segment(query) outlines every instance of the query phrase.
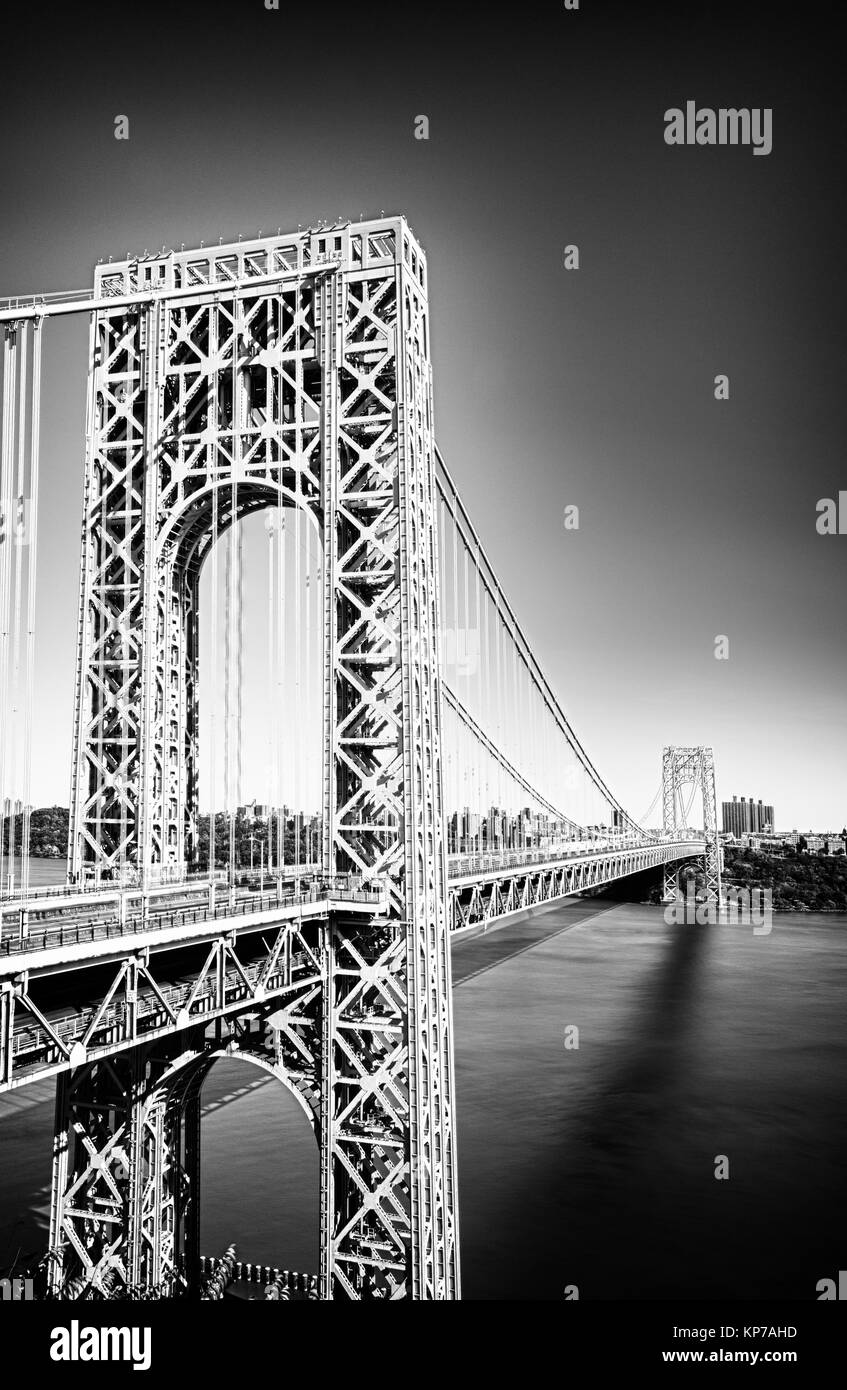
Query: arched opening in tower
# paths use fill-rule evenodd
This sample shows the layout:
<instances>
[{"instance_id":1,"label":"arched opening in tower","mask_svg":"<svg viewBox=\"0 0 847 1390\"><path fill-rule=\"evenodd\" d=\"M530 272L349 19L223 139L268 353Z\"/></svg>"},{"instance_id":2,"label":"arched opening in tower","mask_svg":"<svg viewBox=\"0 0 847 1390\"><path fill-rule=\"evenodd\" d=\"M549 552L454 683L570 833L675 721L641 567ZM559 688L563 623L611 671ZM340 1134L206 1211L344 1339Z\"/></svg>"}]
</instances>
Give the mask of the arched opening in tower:
<instances>
[{"instance_id":1,"label":"arched opening in tower","mask_svg":"<svg viewBox=\"0 0 847 1390\"><path fill-rule=\"evenodd\" d=\"M318 871L322 860L324 764L323 702L324 668L324 604L321 537L313 515L300 506L260 505L266 499L256 496L250 512L228 527L203 556L198 581L198 673L195 782L188 799L197 807L192 867L210 869L210 825L215 822L214 867L244 883L270 876L296 877Z\"/></svg>"},{"instance_id":2,"label":"arched opening in tower","mask_svg":"<svg viewBox=\"0 0 847 1390\"><path fill-rule=\"evenodd\" d=\"M212 1067L202 1089L200 1251L207 1261L221 1258L232 1244L242 1277L233 1279L227 1289L233 1296L264 1299L270 1282L295 1299L306 1295L319 1271L320 1164L314 1131L293 1091L260 1068L243 1065L244 1059L221 1058Z\"/></svg>"}]
</instances>

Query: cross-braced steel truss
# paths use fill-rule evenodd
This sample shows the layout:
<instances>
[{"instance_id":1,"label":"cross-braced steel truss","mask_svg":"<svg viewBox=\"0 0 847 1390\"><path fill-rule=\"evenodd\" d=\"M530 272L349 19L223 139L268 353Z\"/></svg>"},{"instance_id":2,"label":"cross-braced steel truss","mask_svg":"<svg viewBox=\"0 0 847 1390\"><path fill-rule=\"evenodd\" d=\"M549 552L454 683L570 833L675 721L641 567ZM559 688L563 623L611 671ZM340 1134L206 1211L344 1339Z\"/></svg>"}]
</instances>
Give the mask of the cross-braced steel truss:
<instances>
[{"instance_id":1,"label":"cross-braced steel truss","mask_svg":"<svg viewBox=\"0 0 847 1390\"><path fill-rule=\"evenodd\" d=\"M351 871L388 880L391 920L382 932L333 921L327 939L320 1050L323 1296L446 1298L458 1296L450 980L441 748L441 691L436 639L439 617L437 524L425 258L402 217L99 268L91 324L91 360L69 868L77 879L136 865L146 883L181 874L194 858L197 838L199 572L206 554L234 519L272 504L300 507L322 534L324 585L324 857L326 872ZM169 1233L157 1258L168 1265Z\"/></svg>"},{"instance_id":2,"label":"cross-braced steel truss","mask_svg":"<svg viewBox=\"0 0 847 1390\"><path fill-rule=\"evenodd\" d=\"M698 785L701 789L703 809L705 850L703 858L706 900L721 903L721 859L718 838L714 762L712 747L666 747L663 752L662 784L663 804L663 826L666 834L685 830L686 809L683 803L682 791L685 786L691 786L691 800ZM663 897L666 901L676 896L678 887L678 865L667 864L664 871L664 888Z\"/></svg>"},{"instance_id":3,"label":"cross-braced steel truss","mask_svg":"<svg viewBox=\"0 0 847 1390\"><path fill-rule=\"evenodd\" d=\"M659 867L675 878L680 862L704 847L702 840L692 842L645 844L622 850L596 853L579 860L530 866L525 868L476 870L464 876L457 875L450 880L450 931L461 931L548 903L569 895L599 889L628 875Z\"/></svg>"}]
</instances>

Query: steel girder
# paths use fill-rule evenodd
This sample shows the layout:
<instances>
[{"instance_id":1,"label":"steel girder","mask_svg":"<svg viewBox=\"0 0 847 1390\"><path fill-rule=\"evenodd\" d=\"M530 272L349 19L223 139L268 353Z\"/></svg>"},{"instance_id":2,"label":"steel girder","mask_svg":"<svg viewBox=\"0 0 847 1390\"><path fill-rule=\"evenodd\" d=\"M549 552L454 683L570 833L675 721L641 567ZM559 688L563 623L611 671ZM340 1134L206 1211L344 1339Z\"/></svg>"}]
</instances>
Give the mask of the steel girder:
<instances>
[{"instance_id":1,"label":"steel girder","mask_svg":"<svg viewBox=\"0 0 847 1390\"><path fill-rule=\"evenodd\" d=\"M593 888L598 888L625 876L667 864L678 866L680 860L690 857L699 847L698 843L682 841L675 843L655 843L572 861L493 871L475 878L455 879L450 882L450 923L453 931L488 922L523 909Z\"/></svg>"},{"instance_id":2,"label":"steel girder","mask_svg":"<svg viewBox=\"0 0 847 1390\"><path fill-rule=\"evenodd\" d=\"M217 510L219 535L238 517L273 503L300 507L321 529L324 554L324 856L326 870L352 870L389 880L390 922L383 932L335 919L327 936L321 1055L323 1296L447 1298L459 1296L446 853L443 832L437 518L425 257L403 218L390 219L99 268L98 297L150 292L149 304L97 308L93 315L70 844L70 872L81 876L136 862L148 882L182 872L195 851L197 804L197 587ZM379 1162L360 1131L370 1118L392 1131Z\"/></svg>"},{"instance_id":3,"label":"steel girder","mask_svg":"<svg viewBox=\"0 0 847 1390\"><path fill-rule=\"evenodd\" d=\"M165 1045L168 1038L203 1022L253 1011L270 998L276 1007L297 1008L321 999L325 988L327 919L317 914L274 924L271 913L247 931L224 919L205 932L187 933L188 940L154 943L111 940L111 953L57 964L31 954L20 968L15 962L0 985L0 1092L157 1042ZM68 981L60 996L57 988Z\"/></svg>"},{"instance_id":4,"label":"steel girder","mask_svg":"<svg viewBox=\"0 0 847 1390\"><path fill-rule=\"evenodd\" d=\"M721 855L718 837L714 762L713 749L705 746L691 747L671 747L663 749L662 787L663 797L663 828L668 834L683 829L681 789L685 786L700 787L703 805L705 850L703 858L706 900L720 903L721 897Z\"/></svg>"}]
</instances>

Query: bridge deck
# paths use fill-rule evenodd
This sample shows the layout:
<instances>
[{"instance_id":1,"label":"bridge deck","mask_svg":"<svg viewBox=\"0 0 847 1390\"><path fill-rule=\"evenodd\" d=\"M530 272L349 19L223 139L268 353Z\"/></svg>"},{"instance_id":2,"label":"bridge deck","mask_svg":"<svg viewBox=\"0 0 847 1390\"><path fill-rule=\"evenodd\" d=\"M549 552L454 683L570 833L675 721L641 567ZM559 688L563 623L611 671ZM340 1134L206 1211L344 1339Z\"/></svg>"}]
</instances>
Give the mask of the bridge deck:
<instances>
[{"instance_id":1,"label":"bridge deck","mask_svg":"<svg viewBox=\"0 0 847 1390\"><path fill-rule=\"evenodd\" d=\"M360 884L351 876L322 877L303 889L299 881L279 878L270 893L230 889L219 883L213 898L208 879L189 879L144 890L134 887L108 886L81 892L70 889L49 890L3 902L0 926L0 978L35 969L46 971L65 970L146 947L189 942L223 931L306 916L317 917L346 906L375 912L386 909L386 900L382 886ZM609 843L547 856L537 850L451 856L447 864L455 928L480 918L456 910L463 897L490 893L485 916L500 916L541 900L531 883L544 884L543 900L583 890L668 861L704 853L702 840ZM512 890L505 901L500 895L505 887L519 880L529 886L516 897Z\"/></svg>"},{"instance_id":2,"label":"bridge deck","mask_svg":"<svg viewBox=\"0 0 847 1390\"><path fill-rule=\"evenodd\" d=\"M387 899L380 890L356 890L320 887L279 900L276 894L243 896L233 904L227 901L174 906L151 915L141 913L122 922L115 920L75 920L0 941L0 979L26 972L55 972L107 960L150 947L190 944L232 930L252 929L264 925L274 926L296 919L325 917L331 912L353 908L356 912L375 913L386 910Z\"/></svg>"},{"instance_id":3,"label":"bridge deck","mask_svg":"<svg viewBox=\"0 0 847 1390\"><path fill-rule=\"evenodd\" d=\"M139 897L114 891L29 899L16 905L19 929L0 942L0 1091L89 1060L263 1003L323 987L315 933L321 920L339 912L371 919L388 911L387 889L381 882L352 886L349 877L323 879L296 893L235 891L197 900L197 885L180 884L146 895L131 913L126 906ZM564 896L599 888L616 879L669 862L703 854L703 840L682 839L594 849L546 860L531 851L455 859L449 881L450 927L454 933ZM399 1028L399 1022L378 1018L373 1026Z\"/></svg>"},{"instance_id":4,"label":"bridge deck","mask_svg":"<svg viewBox=\"0 0 847 1390\"><path fill-rule=\"evenodd\" d=\"M328 883L280 903L275 895L181 909L138 924L74 923L46 933L46 940L6 942L9 951L0 958L0 1091L182 1030L267 1004L272 999L301 999L322 992L325 982L320 943L323 924L331 914L368 921L387 910L387 897L378 889L348 889Z\"/></svg>"}]
</instances>

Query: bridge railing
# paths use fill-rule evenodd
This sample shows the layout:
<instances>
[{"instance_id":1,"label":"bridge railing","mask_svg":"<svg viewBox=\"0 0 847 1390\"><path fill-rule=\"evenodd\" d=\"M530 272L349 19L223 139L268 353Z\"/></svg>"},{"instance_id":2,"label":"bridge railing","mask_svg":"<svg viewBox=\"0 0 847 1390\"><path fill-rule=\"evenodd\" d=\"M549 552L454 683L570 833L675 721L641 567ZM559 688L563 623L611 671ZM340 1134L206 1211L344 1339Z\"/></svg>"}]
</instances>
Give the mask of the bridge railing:
<instances>
[{"instance_id":1,"label":"bridge railing","mask_svg":"<svg viewBox=\"0 0 847 1390\"><path fill-rule=\"evenodd\" d=\"M27 295L0 298L0 310L5 311L20 309L30 309L37 306L44 306L70 303L89 300L93 297L91 287L76 291L45 292Z\"/></svg>"},{"instance_id":2,"label":"bridge railing","mask_svg":"<svg viewBox=\"0 0 847 1390\"><path fill-rule=\"evenodd\" d=\"M560 863L568 859L613 854L672 842L695 841L702 839L702 831L672 831L651 838L639 837L600 838L584 841L567 841L557 846L544 849L448 856L448 878L456 878L487 874L505 869L539 866L549 863Z\"/></svg>"},{"instance_id":3,"label":"bridge railing","mask_svg":"<svg viewBox=\"0 0 847 1390\"><path fill-rule=\"evenodd\" d=\"M134 873L113 880L88 878L76 883L39 886L30 883L25 896L21 882L11 888L0 889L0 906L19 905L23 898L56 899L93 894L120 893L138 895L183 887L198 887L213 881L217 884L228 884L230 880L229 869L216 869L213 875L207 870L180 871L172 873L164 872L144 887ZM290 881L323 875L322 863L310 862L297 865L289 863L273 870L266 866L263 873L260 868L238 867L234 876L237 886L258 886L263 878L266 883L280 879Z\"/></svg>"},{"instance_id":4,"label":"bridge railing","mask_svg":"<svg viewBox=\"0 0 847 1390\"><path fill-rule=\"evenodd\" d=\"M265 1298L269 1300L297 1301L318 1300L318 1275L288 1270L239 1260L227 1261L226 1257L214 1257L200 1256L200 1274L203 1281L212 1281L215 1276L224 1276L220 1281L224 1289L235 1283L245 1283L255 1285L265 1290Z\"/></svg>"},{"instance_id":5,"label":"bridge railing","mask_svg":"<svg viewBox=\"0 0 847 1390\"><path fill-rule=\"evenodd\" d=\"M640 837L626 837L619 839L600 839L584 841L568 841L544 849L461 855L449 855L448 860L448 872L450 877L466 876L470 874L491 872L506 868L540 865L545 863L560 862L565 859L641 847L650 842Z\"/></svg>"},{"instance_id":6,"label":"bridge railing","mask_svg":"<svg viewBox=\"0 0 847 1390\"><path fill-rule=\"evenodd\" d=\"M171 878L163 878L145 888L134 878L112 880L87 878L77 883L50 885L34 885L30 883L25 895L23 886L20 882L11 889L0 890L0 906L12 905L19 906L23 899L58 899L87 895L98 895L126 893L138 896L147 891L152 892L185 886L197 887L209 882L213 878L214 883L226 883L228 879L227 870L215 870L213 877L206 871L190 871Z\"/></svg>"},{"instance_id":7,"label":"bridge railing","mask_svg":"<svg viewBox=\"0 0 847 1390\"><path fill-rule=\"evenodd\" d=\"M259 914L279 908L289 909L311 905L333 898L348 903L378 906L386 900L382 887L351 883L349 875L326 879L302 892L281 895L277 893L244 897L231 901L228 896L210 904L204 903L130 914L123 922L117 917L93 922L79 921L62 923L34 931L30 927L16 936L6 935L0 942L0 957L4 957L65 946L79 945L223 919L230 920Z\"/></svg>"},{"instance_id":8,"label":"bridge railing","mask_svg":"<svg viewBox=\"0 0 847 1390\"><path fill-rule=\"evenodd\" d=\"M140 886L102 881L98 883L31 888L25 896L17 890L12 896L0 897L0 925L5 913L27 911L62 910L87 903L101 905L117 902L123 903L122 916L128 915L128 904L139 902L145 904L193 893L203 893L211 887L256 892L278 885L331 881L336 886L357 888L380 879L367 879L361 874L348 873L326 876L320 866L311 865L278 873L239 872L233 884L225 871L217 871L213 881L204 873L185 876L171 882Z\"/></svg>"}]
</instances>

